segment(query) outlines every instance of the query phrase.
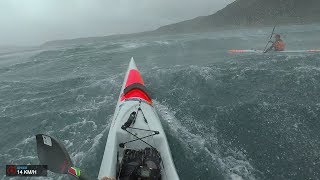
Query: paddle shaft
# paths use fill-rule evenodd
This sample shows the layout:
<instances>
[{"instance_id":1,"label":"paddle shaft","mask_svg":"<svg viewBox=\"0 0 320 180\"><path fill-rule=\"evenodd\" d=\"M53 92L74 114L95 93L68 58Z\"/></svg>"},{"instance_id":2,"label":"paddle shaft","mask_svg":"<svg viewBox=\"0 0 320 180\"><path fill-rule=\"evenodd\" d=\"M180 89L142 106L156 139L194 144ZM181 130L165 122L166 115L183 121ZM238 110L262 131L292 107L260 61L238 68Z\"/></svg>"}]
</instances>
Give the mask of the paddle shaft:
<instances>
[{"instance_id":1,"label":"paddle shaft","mask_svg":"<svg viewBox=\"0 0 320 180\"><path fill-rule=\"evenodd\" d=\"M271 34L269 40L266 45L263 51L264 52L265 52L269 44L270 40L271 40L275 30L276 26L277 25L275 25Z\"/></svg>"}]
</instances>

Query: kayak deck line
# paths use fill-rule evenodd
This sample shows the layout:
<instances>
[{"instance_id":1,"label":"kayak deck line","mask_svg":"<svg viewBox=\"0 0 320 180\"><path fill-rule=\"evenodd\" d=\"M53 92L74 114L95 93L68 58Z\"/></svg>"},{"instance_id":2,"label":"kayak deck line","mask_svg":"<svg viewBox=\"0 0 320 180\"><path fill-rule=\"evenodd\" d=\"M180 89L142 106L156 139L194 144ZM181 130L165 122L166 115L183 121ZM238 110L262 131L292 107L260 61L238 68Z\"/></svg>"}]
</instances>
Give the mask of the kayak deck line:
<instances>
[{"instance_id":1,"label":"kayak deck line","mask_svg":"<svg viewBox=\"0 0 320 180\"><path fill-rule=\"evenodd\" d=\"M151 145L143 140L144 139L159 134L159 131L155 131L150 129L146 129L138 128L131 127L131 125L135 123L137 116L140 111L143 117L145 122L147 123L147 119L145 117L143 112L141 108L141 101L139 102L139 106L137 110L138 111L133 111L130 115L127 121L122 125L121 129L122 129L130 134L136 138L136 139L131 140L126 142L123 142L119 144L119 147L124 148L125 148L125 144L131 143L132 142L139 141L139 140L146 144L154 149L156 149ZM128 129L142 131L150 132L153 134L149 134L142 137L139 137L135 134L129 131L128 130Z\"/></svg>"}]
</instances>

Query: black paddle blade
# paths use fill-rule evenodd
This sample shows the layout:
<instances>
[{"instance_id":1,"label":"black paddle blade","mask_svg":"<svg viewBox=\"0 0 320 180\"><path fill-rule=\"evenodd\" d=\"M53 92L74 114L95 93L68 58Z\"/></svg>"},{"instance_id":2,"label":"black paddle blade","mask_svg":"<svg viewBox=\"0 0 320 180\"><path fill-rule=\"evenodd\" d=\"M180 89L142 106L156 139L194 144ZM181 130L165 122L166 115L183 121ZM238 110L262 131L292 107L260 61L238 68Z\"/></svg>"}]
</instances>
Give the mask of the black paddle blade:
<instances>
[{"instance_id":1,"label":"black paddle blade","mask_svg":"<svg viewBox=\"0 0 320 180\"><path fill-rule=\"evenodd\" d=\"M68 173L68 170L73 164L71 160L69 155L64 146L55 139L47 135L41 134L37 134L39 135L36 135L37 148L37 152L40 163L44 165L48 165L48 170L49 170L55 173L66 174Z\"/></svg>"}]
</instances>

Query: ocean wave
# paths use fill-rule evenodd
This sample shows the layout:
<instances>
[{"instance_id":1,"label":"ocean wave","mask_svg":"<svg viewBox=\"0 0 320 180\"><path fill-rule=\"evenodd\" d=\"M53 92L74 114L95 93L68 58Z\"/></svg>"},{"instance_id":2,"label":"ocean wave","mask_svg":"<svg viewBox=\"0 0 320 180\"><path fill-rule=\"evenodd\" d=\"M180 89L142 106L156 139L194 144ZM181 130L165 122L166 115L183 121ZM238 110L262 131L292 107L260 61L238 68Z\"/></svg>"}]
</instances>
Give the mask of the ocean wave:
<instances>
[{"instance_id":1,"label":"ocean wave","mask_svg":"<svg viewBox=\"0 0 320 180\"><path fill-rule=\"evenodd\" d=\"M174 131L174 136L179 139L180 143L184 144L185 151L187 148L191 157L199 156L200 154L204 152L210 156L213 163L218 165L218 169L220 169L220 173L223 172L224 177L227 179L249 179L251 180L256 179L254 175L255 169L246 158L242 152L238 151L232 151L232 148L230 151L234 152L236 156L229 156L225 157L221 155L218 147L212 152L207 148L207 144L210 144L210 146L219 146L219 140L213 137L218 137L214 134L210 134L210 140L198 134L198 135L192 133L177 120L174 115L174 111L170 110L167 106L163 105L156 101L154 101L155 106L160 115L168 124L170 131ZM203 126L196 123L198 122L193 120L193 125Z\"/></svg>"},{"instance_id":2,"label":"ocean wave","mask_svg":"<svg viewBox=\"0 0 320 180\"><path fill-rule=\"evenodd\" d=\"M168 45L172 44L168 41L156 41L154 42L160 45Z\"/></svg>"},{"instance_id":3,"label":"ocean wave","mask_svg":"<svg viewBox=\"0 0 320 180\"><path fill-rule=\"evenodd\" d=\"M121 45L124 49L128 50L133 49L135 49L149 45L147 44L149 43L139 42L129 42Z\"/></svg>"}]
</instances>

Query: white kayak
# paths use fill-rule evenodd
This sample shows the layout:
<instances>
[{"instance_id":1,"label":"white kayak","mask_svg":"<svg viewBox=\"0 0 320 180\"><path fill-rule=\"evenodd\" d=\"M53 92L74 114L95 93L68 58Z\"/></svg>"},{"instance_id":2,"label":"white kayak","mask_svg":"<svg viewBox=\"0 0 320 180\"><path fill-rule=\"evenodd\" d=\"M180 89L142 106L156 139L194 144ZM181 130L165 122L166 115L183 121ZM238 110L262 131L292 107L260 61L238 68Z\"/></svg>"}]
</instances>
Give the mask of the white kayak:
<instances>
[{"instance_id":1,"label":"white kayak","mask_svg":"<svg viewBox=\"0 0 320 180\"><path fill-rule=\"evenodd\" d=\"M158 116L153 106L152 100L146 89L142 78L132 57L122 86L119 98L111 124L98 178L103 180L110 179L124 179L129 177L123 177L128 175L145 177L151 176L163 180L175 180L179 179L171 154L168 142L164 131ZM137 166L136 162L130 162L135 159L139 161L139 165ZM159 176L153 175L159 171ZM148 161L153 159L153 163ZM151 165L155 166L150 168Z\"/></svg>"},{"instance_id":2,"label":"white kayak","mask_svg":"<svg viewBox=\"0 0 320 180\"><path fill-rule=\"evenodd\" d=\"M273 52L276 53L320 53L320 50L316 49L312 49L310 50L293 50L277 51L271 51L267 53ZM238 49L233 49L228 51L230 53L255 53L262 54L265 52L261 50L257 50L251 49L252 50Z\"/></svg>"}]
</instances>

